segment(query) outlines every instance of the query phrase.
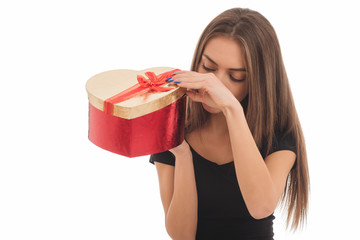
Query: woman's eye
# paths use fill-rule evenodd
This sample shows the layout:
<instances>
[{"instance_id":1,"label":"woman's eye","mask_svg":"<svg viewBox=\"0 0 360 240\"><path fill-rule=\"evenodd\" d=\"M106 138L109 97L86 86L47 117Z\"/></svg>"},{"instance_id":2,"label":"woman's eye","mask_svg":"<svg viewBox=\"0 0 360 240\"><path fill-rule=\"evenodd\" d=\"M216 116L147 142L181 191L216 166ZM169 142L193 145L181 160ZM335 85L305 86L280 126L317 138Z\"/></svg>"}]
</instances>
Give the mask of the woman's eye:
<instances>
[{"instance_id":1,"label":"woman's eye","mask_svg":"<svg viewBox=\"0 0 360 240\"><path fill-rule=\"evenodd\" d=\"M215 71L215 69L211 69L207 67L203 64L202 65L203 69L206 71Z\"/></svg>"},{"instance_id":2,"label":"woman's eye","mask_svg":"<svg viewBox=\"0 0 360 240\"><path fill-rule=\"evenodd\" d=\"M212 69L207 67L203 64L202 63L202 68L206 71L211 72L215 72L216 70L217 69ZM230 74L230 79L234 81L239 82L245 81L245 78L239 79L235 78L231 75Z\"/></svg>"},{"instance_id":3,"label":"woman's eye","mask_svg":"<svg viewBox=\"0 0 360 240\"><path fill-rule=\"evenodd\" d=\"M239 82L244 81L245 81L245 78L240 79L234 78L231 74L230 76L231 80Z\"/></svg>"}]
</instances>

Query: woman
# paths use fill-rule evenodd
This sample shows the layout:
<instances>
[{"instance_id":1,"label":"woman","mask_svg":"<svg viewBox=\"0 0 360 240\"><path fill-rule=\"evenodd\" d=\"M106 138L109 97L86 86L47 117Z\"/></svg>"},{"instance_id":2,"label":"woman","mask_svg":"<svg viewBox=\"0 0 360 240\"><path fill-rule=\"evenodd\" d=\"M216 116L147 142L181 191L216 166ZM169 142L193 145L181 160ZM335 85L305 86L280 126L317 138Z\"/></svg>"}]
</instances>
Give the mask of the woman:
<instances>
[{"instance_id":1,"label":"woman","mask_svg":"<svg viewBox=\"0 0 360 240\"><path fill-rule=\"evenodd\" d=\"M180 71L170 80L187 89L188 97L185 128L185 139L179 146L164 152L151 155L150 162L156 164L159 180L161 198L165 213L165 226L171 238L178 239L273 239L273 213L279 201L283 202L288 208L288 224L292 219L293 230L302 225L305 219L308 205L309 179L305 143L286 74L276 34L270 23L260 13L247 9L234 8L221 13L207 26L201 36L194 54L191 71Z\"/></svg>"}]
</instances>

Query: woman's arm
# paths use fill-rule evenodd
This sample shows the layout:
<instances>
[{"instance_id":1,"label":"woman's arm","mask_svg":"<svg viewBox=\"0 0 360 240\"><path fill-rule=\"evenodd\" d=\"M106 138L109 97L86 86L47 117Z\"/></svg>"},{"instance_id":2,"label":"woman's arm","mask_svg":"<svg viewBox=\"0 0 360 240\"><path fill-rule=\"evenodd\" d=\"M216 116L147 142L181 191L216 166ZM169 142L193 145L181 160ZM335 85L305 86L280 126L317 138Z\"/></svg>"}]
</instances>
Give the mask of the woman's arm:
<instances>
[{"instance_id":1,"label":"woman's arm","mask_svg":"<svg viewBox=\"0 0 360 240\"><path fill-rule=\"evenodd\" d=\"M165 214L165 225L169 236L173 239L195 239L197 224L197 193L192 155L188 144L185 142L175 149L170 150L176 157L176 163L175 168L171 166L157 162L155 163L157 168L159 178L161 199L163 203ZM181 148L181 151L177 151Z\"/></svg>"},{"instance_id":2,"label":"woman's arm","mask_svg":"<svg viewBox=\"0 0 360 240\"><path fill-rule=\"evenodd\" d=\"M294 152L287 150L278 151L273 153L266 157L264 161L257 147L247 123L241 104L235 99L232 103L222 109L227 121L231 143L236 173L239 185L245 202L249 212L256 219L262 219L272 214L276 207L284 190L287 177L295 161L296 156Z\"/></svg>"}]
</instances>

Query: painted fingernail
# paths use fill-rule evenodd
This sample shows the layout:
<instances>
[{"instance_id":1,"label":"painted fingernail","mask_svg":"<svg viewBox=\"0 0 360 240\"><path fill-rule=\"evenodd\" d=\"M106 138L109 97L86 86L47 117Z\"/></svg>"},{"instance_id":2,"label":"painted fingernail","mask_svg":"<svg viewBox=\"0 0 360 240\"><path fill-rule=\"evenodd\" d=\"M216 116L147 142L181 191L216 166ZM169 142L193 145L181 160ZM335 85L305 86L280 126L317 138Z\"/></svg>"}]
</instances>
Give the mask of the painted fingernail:
<instances>
[{"instance_id":1,"label":"painted fingernail","mask_svg":"<svg viewBox=\"0 0 360 240\"><path fill-rule=\"evenodd\" d=\"M172 77L170 77L165 80L168 82L170 82L170 80L173 80Z\"/></svg>"},{"instance_id":2,"label":"painted fingernail","mask_svg":"<svg viewBox=\"0 0 360 240\"><path fill-rule=\"evenodd\" d=\"M174 83L178 84L182 83L179 81L174 81Z\"/></svg>"},{"instance_id":3,"label":"painted fingernail","mask_svg":"<svg viewBox=\"0 0 360 240\"><path fill-rule=\"evenodd\" d=\"M175 71L174 74L178 73L180 71Z\"/></svg>"}]
</instances>

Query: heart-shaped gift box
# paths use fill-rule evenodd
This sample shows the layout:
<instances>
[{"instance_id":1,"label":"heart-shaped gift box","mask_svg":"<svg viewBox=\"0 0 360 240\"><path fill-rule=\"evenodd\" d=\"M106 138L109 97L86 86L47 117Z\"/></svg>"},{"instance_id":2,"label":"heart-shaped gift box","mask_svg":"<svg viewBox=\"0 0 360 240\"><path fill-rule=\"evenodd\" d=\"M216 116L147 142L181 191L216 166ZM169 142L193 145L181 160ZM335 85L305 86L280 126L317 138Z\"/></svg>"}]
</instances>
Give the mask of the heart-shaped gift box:
<instances>
[{"instance_id":1,"label":"heart-shaped gift box","mask_svg":"<svg viewBox=\"0 0 360 240\"><path fill-rule=\"evenodd\" d=\"M185 89L164 80L172 76L177 69L166 67L156 67L147 69L140 71L119 69L103 72L92 77L87 81L86 86L89 102L89 140L98 146L106 150L128 157L134 157L152 154L165 151L177 146L184 140L184 132L186 101Z\"/></svg>"}]
</instances>

